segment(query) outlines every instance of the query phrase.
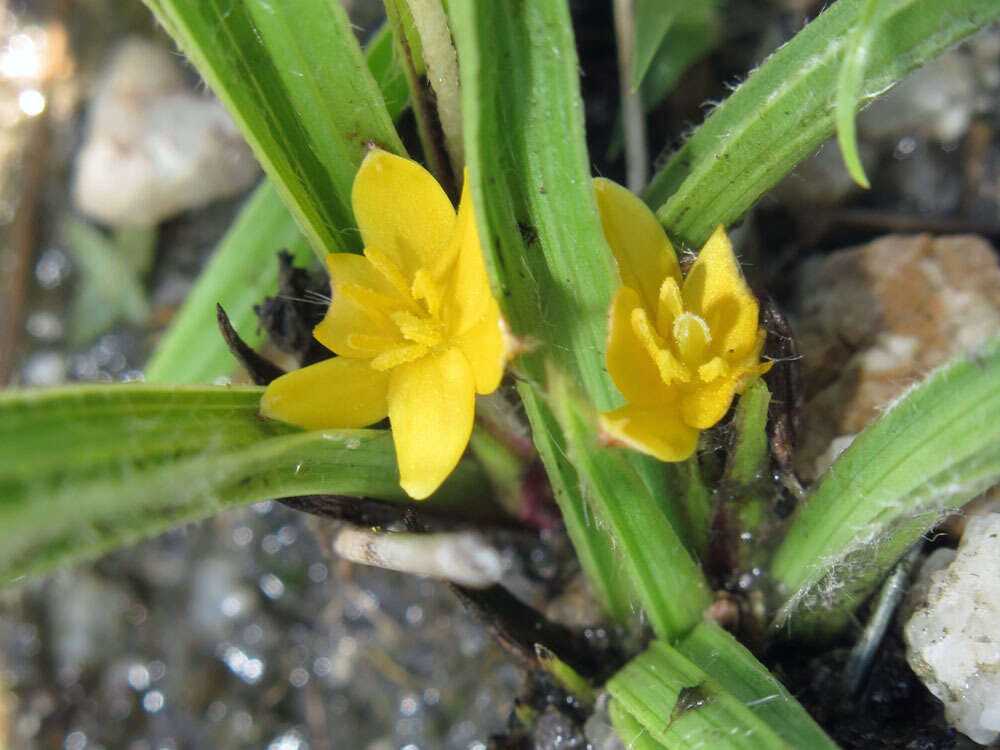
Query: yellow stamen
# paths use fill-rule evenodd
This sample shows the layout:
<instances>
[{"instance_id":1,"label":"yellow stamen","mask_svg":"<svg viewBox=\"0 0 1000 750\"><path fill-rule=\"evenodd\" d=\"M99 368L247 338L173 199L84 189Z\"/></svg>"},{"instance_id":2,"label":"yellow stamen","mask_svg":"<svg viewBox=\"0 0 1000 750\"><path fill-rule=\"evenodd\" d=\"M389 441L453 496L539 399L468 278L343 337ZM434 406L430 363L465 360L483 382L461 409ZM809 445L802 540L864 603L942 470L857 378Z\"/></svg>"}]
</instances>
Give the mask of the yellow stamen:
<instances>
[{"instance_id":1,"label":"yellow stamen","mask_svg":"<svg viewBox=\"0 0 1000 750\"><path fill-rule=\"evenodd\" d=\"M373 354L377 354L384 351L389 348L395 346L398 342L388 338L384 337L365 334L352 334L347 337L347 344L356 350L367 351Z\"/></svg>"},{"instance_id":2,"label":"yellow stamen","mask_svg":"<svg viewBox=\"0 0 1000 750\"><path fill-rule=\"evenodd\" d=\"M683 312L683 305L681 291L674 277L666 277L661 285L658 296L658 306L656 319L658 332L664 336L670 336L673 329L674 320Z\"/></svg>"},{"instance_id":3,"label":"yellow stamen","mask_svg":"<svg viewBox=\"0 0 1000 750\"><path fill-rule=\"evenodd\" d=\"M372 264L400 293L405 298L410 298L410 286L403 272L388 256L374 248L368 247L364 249L364 255Z\"/></svg>"},{"instance_id":4,"label":"yellow stamen","mask_svg":"<svg viewBox=\"0 0 1000 750\"><path fill-rule=\"evenodd\" d=\"M674 381L687 382L691 381L691 373L673 354L667 347L663 340L654 329L645 310L641 308L635 308L630 315L633 330L658 369L663 382L668 385Z\"/></svg>"},{"instance_id":5,"label":"yellow stamen","mask_svg":"<svg viewBox=\"0 0 1000 750\"><path fill-rule=\"evenodd\" d=\"M441 297L430 273L426 269L422 268L416 272L411 290L411 294L414 299L419 301L424 300L429 315L436 316L439 314L441 306Z\"/></svg>"},{"instance_id":6,"label":"yellow stamen","mask_svg":"<svg viewBox=\"0 0 1000 750\"><path fill-rule=\"evenodd\" d=\"M356 303L368 313L380 316L384 319L388 319L391 314L400 307L399 302L387 296L374 291L368 287L347 282L336 287L334 293L350 299Z\"/></svg>"},{"instance_id":7,"label":"yellow stamen","mask_svg":"<svg viewBox=\"0 0 1000 750\"><path fill-rule=\"evenodd\" d=\"M403 364L416 361L428 353L429 349L426 345L416 343L399 345L380 354L371 361L371 366L377 371L386 371Z\"/></svg>"},{"instance_id":8,"label":"yellow stamen","mask_svg":"<svg viewBox=\"0 0 1000 750\"><path fill-rule=\"evenodd\" d=\"M689 312L683 312L674 319L673 330L673 337L682 361L690 367L697 367L707 360L712 337L708 324L701 317Z\"/></svg>"},{"instance_id":9,"label":"yellow stamen","mask_svg":"<svg viewBox=\"0 0 1000 750\"><path fill-rule=\"evenodd\" d=\"M728 374L730 369L720 357L714 357L707 363L698 367L698 374L700 379L705 382L709 383Z\"/></svg>"},{"instance_id":10,"label":"yellow stamen","mask_svg":"<svg viewBox=\"0 0 1000 750\"><path fill-rule=\"evenodd\" d=\"M405 338L416 343L431 347L439 346L442 342L443 338L440 324L431 319L418 317L407 311L399 311L391 315L392 320L399 328Z\"/></svg>"}]
</instances>

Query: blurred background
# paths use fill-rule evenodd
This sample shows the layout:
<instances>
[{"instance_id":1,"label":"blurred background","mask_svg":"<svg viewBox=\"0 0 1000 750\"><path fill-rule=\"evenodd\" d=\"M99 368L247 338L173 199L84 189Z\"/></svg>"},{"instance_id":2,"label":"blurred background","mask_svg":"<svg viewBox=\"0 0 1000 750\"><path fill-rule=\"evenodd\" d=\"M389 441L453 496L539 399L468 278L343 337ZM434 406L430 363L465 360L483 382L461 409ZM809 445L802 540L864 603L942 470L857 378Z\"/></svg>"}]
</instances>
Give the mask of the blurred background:
<instances>
[{"instance_id":1,"label":"blurred background","mask_svg":"<svg viewBox=\"0 0 1000 750\"><path fill-rule=\"evenodd\" d=\"M55 750L219 748L414 750L485 750L491 734L502 731L523 676L442 585L389 572L350 566L329 556L328 527L270 501L175 531L42 581L0 593L0 747ZM0 0L0 385L43 386L66 382L142 380L142 365L260 173L231 122L138 0ZM995 243L1000 236L1000 146L997 135L1000 94L1000 33L994 27L955 48L903 84L859 119L862 153L874 190L862 195L846 174L835 146L828 144L762 202L736 234L751 280L792 307L824 273L795 274L801 260L892 231L978 234ZM668 151L726 89L804 24L821 6L806 0L754 0L723 7L710 48L648 106L651 155ZM573 2L594 173L622 180L616 61L609 2ZM576 572L564 540L557 533L505 546L511 580L538 603ZM380 24L379 2L347 2L362 40ZM584 747L582 739L556 734L535 739L540 748ZM995 291L991 308L961 312L966 321L1000 313ZM963 284L977 272L953 267L945 283Z\"/></svg>"}]
</instances>

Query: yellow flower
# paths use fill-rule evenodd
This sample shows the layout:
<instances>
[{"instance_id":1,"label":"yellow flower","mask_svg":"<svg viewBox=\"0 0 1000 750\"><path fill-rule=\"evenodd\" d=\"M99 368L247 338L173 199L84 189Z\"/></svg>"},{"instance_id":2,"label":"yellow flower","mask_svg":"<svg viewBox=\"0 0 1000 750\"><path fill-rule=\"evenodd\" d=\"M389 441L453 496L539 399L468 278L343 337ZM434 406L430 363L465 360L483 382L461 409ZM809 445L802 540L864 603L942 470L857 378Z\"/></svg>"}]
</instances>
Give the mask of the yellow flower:
<instances>
[{"instance_id":1,"label":"yellow flower","mask_svg":"<svg viewBox=\"0 0 1000 750\"><path fill-rule=\"evenodd\" d=\"M313 330L316 338L339 356L279 377L268 386L261 403L262 415L310 429L365 427L389 416L403 489L414 499L424 499L436 490L457 464L469 441L473 423L475 393L488 394L499 386L507 357L504 325L486 275L470 194L466 184L457 213L439 184L418 163L375 149L364 159L352 187L352 205L365 248L363 256L341 253L327 256L332 301L324 320Z\"/></svg>"},{"instance_id":2,"label":"yellow flower","mask_svg":"<svg viewBox=\"0 0 1000 750\"><path fill-rule=\"evenodd\" d=\"M683 461L694 452L700 431L716 424L727 412L735 393L741 393L754 378L770 369L770 363L759 362L765 334L758 326L758 303L742 277L729 240L721 225L712 235L683 279L676 255L656 217L638 197L613 182L599 178L593 181L604 233L615 256L623 285L617 293L610 307L606 361L611 377L628 404L600 415L602 428L611 439L664 461Z\"/></svg>"}]
</instances>

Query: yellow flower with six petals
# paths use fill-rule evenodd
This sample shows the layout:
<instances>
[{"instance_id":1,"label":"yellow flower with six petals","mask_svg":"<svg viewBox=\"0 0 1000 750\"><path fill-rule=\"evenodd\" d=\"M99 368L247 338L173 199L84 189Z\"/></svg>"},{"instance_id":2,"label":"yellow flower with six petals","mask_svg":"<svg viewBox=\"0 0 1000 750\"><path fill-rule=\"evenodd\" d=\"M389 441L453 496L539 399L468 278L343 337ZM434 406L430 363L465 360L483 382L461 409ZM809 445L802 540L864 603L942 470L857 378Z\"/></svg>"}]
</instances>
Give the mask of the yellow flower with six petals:
<instances>
[{"instance_id":1,"label":"yellow flower with six petals","mask_svg":"<svg viewBox=\"0 0 1000 750\"><path fill-rule=\"evenodd\" d=\"M699 431L713 426L726 414L734 396L771 365L759 362L765 334L758 326L758 303L743 278L726 233L719 226L703 248L684 279L676 255L656 217L638 197L613 182L599 178L593 181L604 233L615 257L623 285L614 297L609 313L606 361L612 380L629 403L601 415L602 430L613 440L664 461L683 461L695 452Z\"/></svg>"},{"instance_id":2,"label":"yellow flower with six petals","mask_svg":"<svg viewBox=\"0 0 1000 750\"><path fill-rule=\"evenodd\" d=\"M281 376L268 386L261 401L261 415L311 429L365 427L389 416L403 489L414 499L424 499L436 490L457 464L472 434L475 394L491 393L500 383L508 354L504 324L486 275L470 194L465 186L457 213L439 184L417 163L374 148L365 158L353 183L352 204L365 249L363 256L338 252L327 257L332 299L326 316L314 330L315 338L339 356Z\"/></svg>"}]
</instances>

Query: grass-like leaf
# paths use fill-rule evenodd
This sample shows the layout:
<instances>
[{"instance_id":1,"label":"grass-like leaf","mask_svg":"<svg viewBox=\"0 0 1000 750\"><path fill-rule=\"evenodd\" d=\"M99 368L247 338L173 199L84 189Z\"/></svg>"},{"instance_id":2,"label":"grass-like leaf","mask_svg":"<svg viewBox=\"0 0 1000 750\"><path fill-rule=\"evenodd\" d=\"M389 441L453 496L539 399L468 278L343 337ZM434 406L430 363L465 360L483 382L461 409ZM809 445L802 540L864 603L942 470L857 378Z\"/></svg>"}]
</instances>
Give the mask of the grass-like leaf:
<instances>
[{"instance_id":1,"label":"grass-like leaf","mask_svg":"<svg viewBox=\"0 0 1000 750\"><path fill-rule=\"evenodd\" d=\"M567 373L584 384L587 394L605 409L611 406L613 389L603 365L606 311L617 280L613 260L601 233L590 177L585 144L575 45L565 0L529 0L513 8L503 4L460 0L448 4L458 54L463 98L463 120L469 183L477 212L491 282L514 333L537 346L536 351L520 356L518 363L526 380L520 389L539 449L578 556L599 598L612 616L625 619L631 612L628 589L623 585L611 539L597 528L584 503L580 481L565 455L565 442L542 393L546 357L553 357Z\"/></svg>"},{"instance_id":2,"label":"grass-like leaf","mask_svg":"<svg viewBox=\"0 0 1000 750\"><path fill-rule=\"evenodd\" d=\"M544 396L547 360L575 381L598 409L609 409L621 401L604 365L607 308L619 281L598 217L585 144L575 47L566 0L528 0L513 8L505 4L462 1L449 3L462 80L464 133L469 177L491 280L511 329L534 349L520 356L517 365L522 378L521 394L574 546L595 590L615 617L629 614L629 591L621 583L617 556L608 535L597 528L584 502L584 489L572 465L565 460L566 442ZM652 492L666 493L661 474L643 455L629 457L649 481Z\"/></svg>"},{"instance_id":3,"label":"grass-like leaf","mask_svg":"<svg viewBox=\"0 0 1000 750\"><path fill-rule=\"evenodd\" d=\"M861 22L850 36L847 49L838 79L835 103L835 119L838 141L845 164L852 178L863 188L870 189L870 184L864 170L858 150L855 118L856 108L871 44L878 29L878 18L876 10L881 0L868 0L862 13Z\"/></svg>"},{"instance_id":4,"label":"grass-like leaf","mask_svg":"<svg viewBox=\"0 0 1000 750\"><path fill-rule=\"evenodd\" d=\"M899 556L938 520L944 511L958 507L1000 479L1000 336L982 345L979 351L943 366L892 405L887 412L862 432L817 482L808 500L795 516L769 570L784 602L776 622L815 636L836 632Z\"/></svg>"},{"instance_id":5,"label":"grass-like leaf","mask_svg":"<svg viewBox=\"0 0 1000 750\"><path fill-rule=\"evenodd\" d=\"M592 491L587 500L603 526L623 551L623 564L631 580L633 588L656 634L661 638L676 640L690 631L702 619L702 611L711 601L710 588L699 567L641 479L620 450L597 446L597 414L574 393L567 379L551 373L549 379L552 404L567 442L569 457L581 478Z\"/></svg>"},{"instance_id":6,"label":"grass-like leaf","mask_svg":"<svg viewBox=\"0 0 1000 750\"><path fill-rule=\"evenodd\" d=\"M290 250L298 265L307 265L312 256L308 243L271 182L265 179L248 201L213 253L145 368L145 377L150 382L205 383L233 371L235 363L217 329L215 304L222 304L235 328L249 345L256 346L264 340L264 334L258 330L253 306L276 291L277 266L276 253L280 248ZM390 116L395 119L404 111L408 98L407 86L387 28L383 27L366 46L365 57L368 67L382 92Z\"/></svg>"},{"instance_id":7,"label":"grass-like leaf","mask_svg":"<svg viewBox=\"0 0 1000 750\"><path fill-rule=\"evenodd\" d=\"M672 237L682 245L699 249L718 225L731 225L767 191L834 132L836 84L850 37L861 22L867 0L838 0L767 60L707 119L653 180L644 196ZM993 0L884 0L880 3L878 28L868 48L867 61L854 104L856 111L899 81L907 72L926 62L948 46L1000 17L1000 4Z\"/></svg>"},{"instance_id":8,"label":"grass-like leaf","mask_svg":"<svg viewBox=\"0 0 1000 750\"><path fill-rule=\"evenodd\" d=\"M607 687L619 708L611 712L616 724L625 736L638 737L637 724L644 728L648 737L668 748L692 748L696 747L764 749L783 748L836 748L833 743L780 683L741 645L722 629L712 624L702 624L675 646L659 640L630 662L609 681Z\"/></svg>"},{"instance_id":9,"label":"grass-like leaf","mask_svg":"<svg viewBox=\"0 0 1000 750\"><path fill-rule=\"evenodd\" d=\"M633 91L639 89L654 58L661 47L668 30L673 23L680 10L681 3L676 0L665 2L661 0L634 0L635 45L630 85Z\"/></svg>"},{"instance_id":10,"label":"grass-like leaf","mask_svg":"<svg viewBox=\"0 0 1000 750\"><path fill-rule=\"evenodd\" d=\"M336 430L305 432L257 417L261 389L117 384L0 392L0 587L84 558L91 557L180 524L204 518L227 508L266 499L313 494L341 494L407 502L398 480L392 437L383 430ZM484 482L475 464L465 461L429 503L445 506L463 504L474 515Z\"/></svg>"},{"instance_id":11,"label":"grass-like leaf","mask_svg":"<svg viewBox=\"0 0 1000 750\"><path fill-rule=\"evenodd\" d=\"M735 432L735 438L729 458L727 479L740 484L749 484L758 480L767 467L769 452L766 432L770 394L764 381L758 378L746 390L739 398L732 427Z\"/></svg>"},{"instance_id":12,"label":"grass-like leaf","mask_svg":"<svg viewBox=\"0 0 1000 750\"><path fill-rule=\"evenodd\" d=\"M360 242L350 205L350 190L369 141L395 153L405 153L379 88L367 67L342 5L324 0L290 0L280 3L244 3L227 0L146 0L151 9L226 106L312 246L321 259L328 252L358 250Z\"/></svg>"}]
</instances>

